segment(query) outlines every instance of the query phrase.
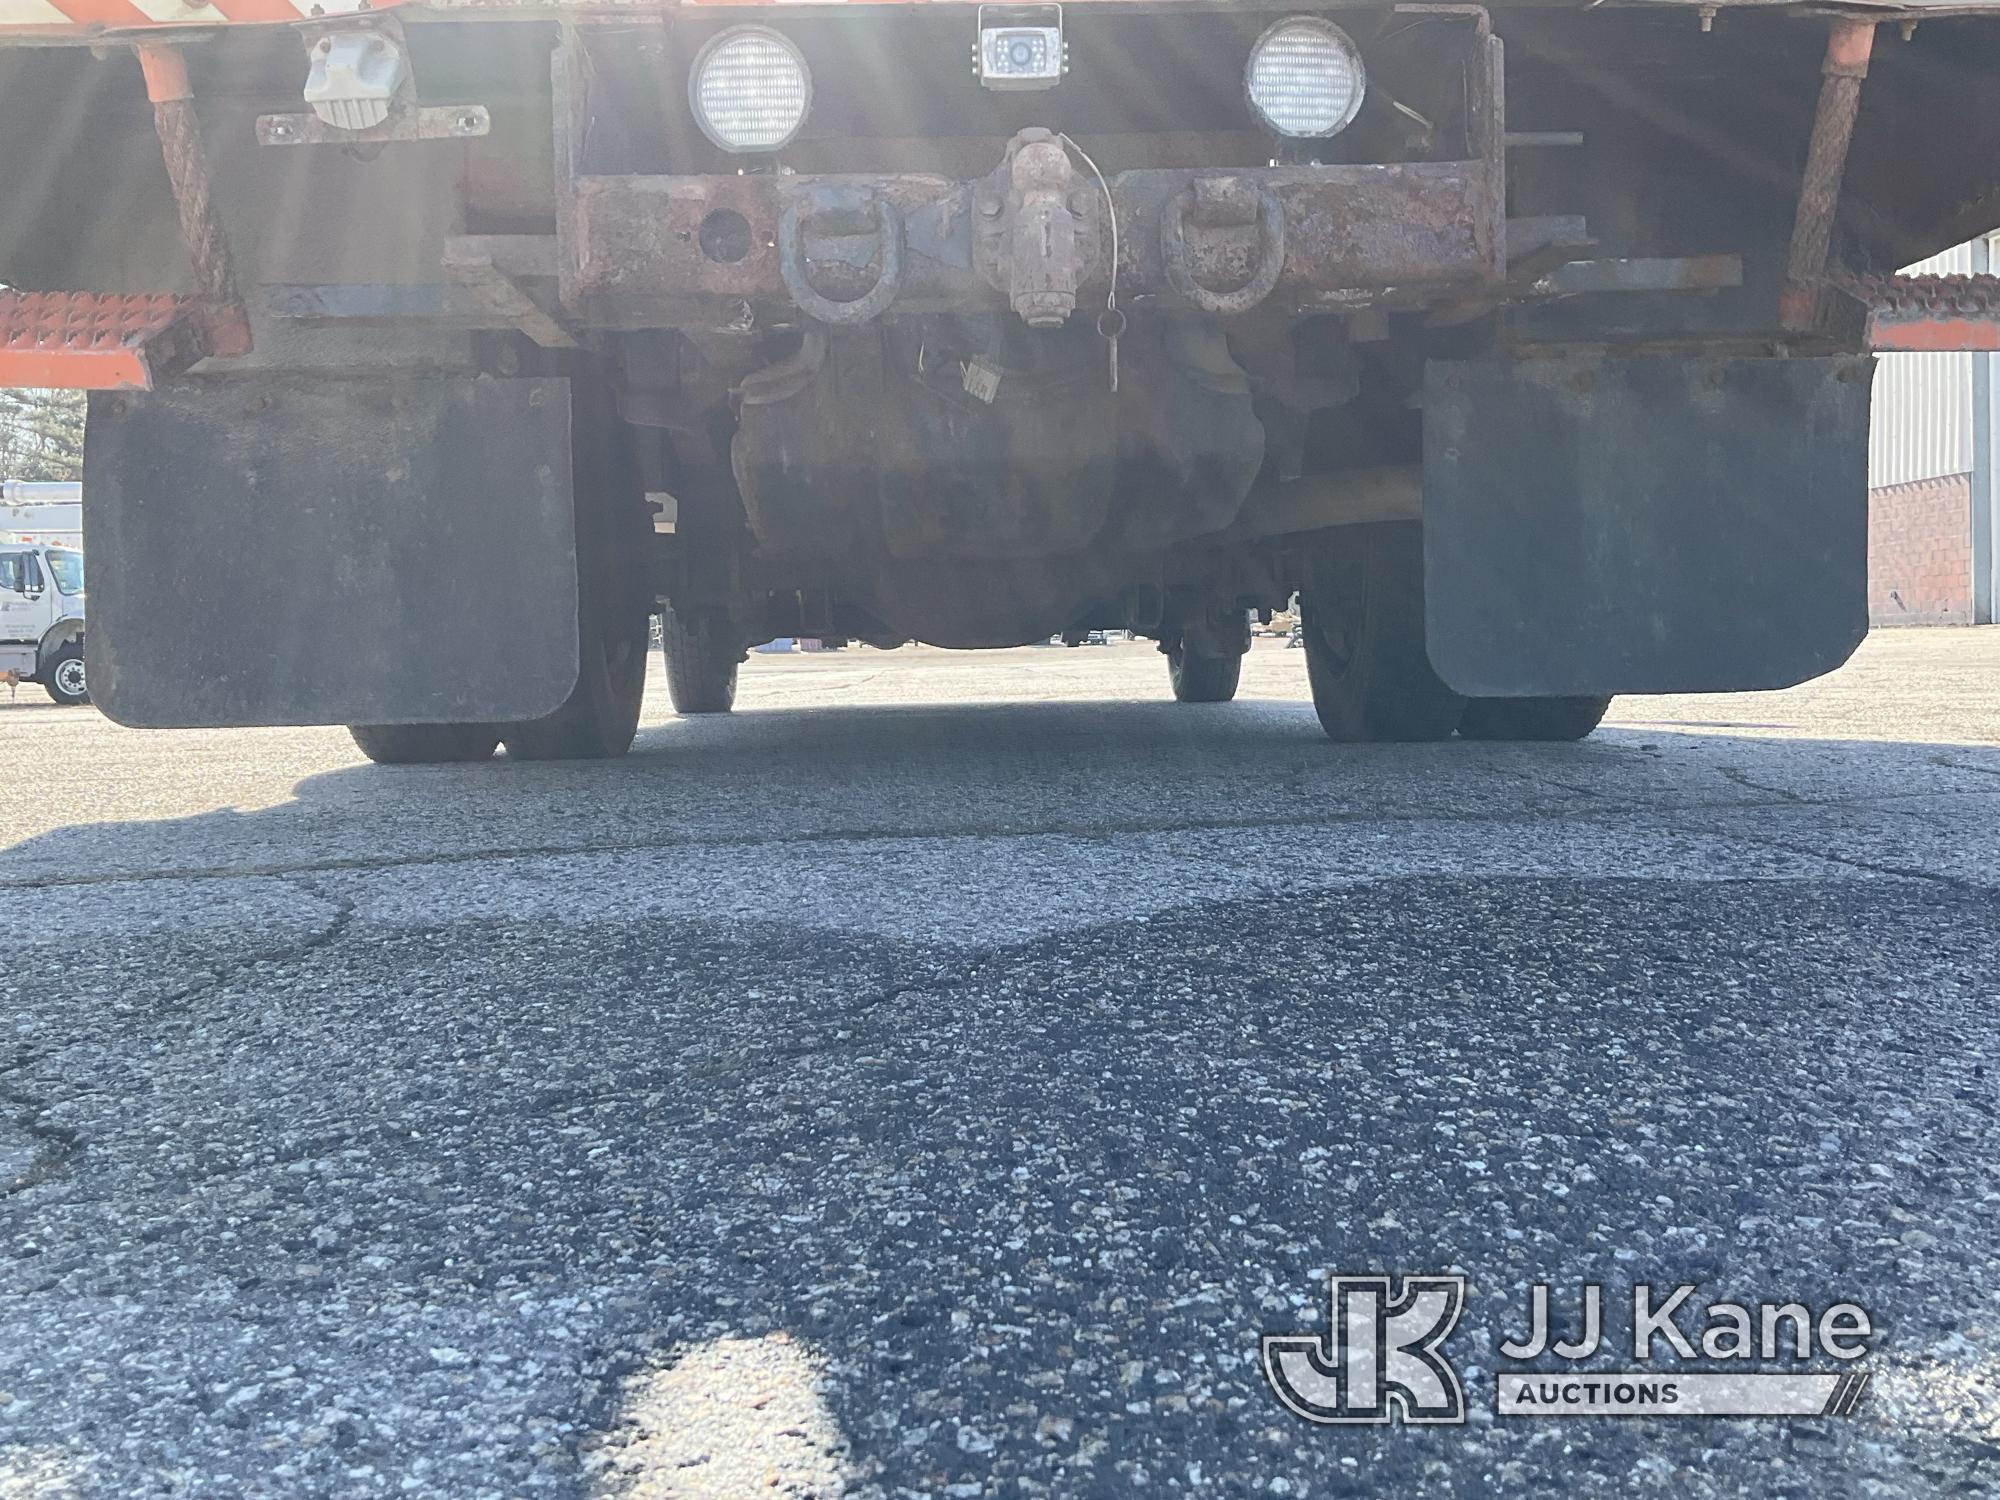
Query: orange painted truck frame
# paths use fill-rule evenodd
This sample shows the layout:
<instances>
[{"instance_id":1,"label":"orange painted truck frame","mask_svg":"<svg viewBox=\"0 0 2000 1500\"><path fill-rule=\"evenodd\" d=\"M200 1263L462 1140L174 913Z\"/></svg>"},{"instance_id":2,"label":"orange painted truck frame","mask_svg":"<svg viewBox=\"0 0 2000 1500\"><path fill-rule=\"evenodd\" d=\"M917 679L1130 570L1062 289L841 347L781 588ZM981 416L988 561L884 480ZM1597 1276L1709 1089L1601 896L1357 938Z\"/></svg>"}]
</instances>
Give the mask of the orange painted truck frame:
<instances>
[{"instance_id":1,"label":"orange painted truck frame","mask_svg":"<svg viewBox=\"0 0 2000 1500\"><path fill-rule=\"evenodd\" d=\"M653 613L681 713L727 712L745 649L775 635L987 647L1125 628L1159 641L1177 700L1210 705L1233 697L1252 622L1298 598L1318 718L1336 741L1580 737L1614 693L1779 687L1837 666L1865 631L1865 450L1871 349L2000 348L2000 301L1989 278L1905 279L1895 269L2000 224L2000 119L1979 105L2000 75L2000 5L1595 5L1070 0L1069 4L379 3L345 0L0 0L0 383L90 389L85 512L94 580L90 680L105 711L130 724L346 723L377 760L613 755L632 742Z\"/></svg>"}]
</instances>

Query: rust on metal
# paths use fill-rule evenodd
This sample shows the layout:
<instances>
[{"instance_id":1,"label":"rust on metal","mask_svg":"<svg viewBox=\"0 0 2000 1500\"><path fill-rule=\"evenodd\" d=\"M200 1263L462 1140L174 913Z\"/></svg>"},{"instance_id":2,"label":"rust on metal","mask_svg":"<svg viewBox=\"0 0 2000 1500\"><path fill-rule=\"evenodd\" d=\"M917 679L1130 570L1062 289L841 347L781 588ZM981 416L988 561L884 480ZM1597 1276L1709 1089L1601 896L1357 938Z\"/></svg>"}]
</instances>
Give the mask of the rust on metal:
<instances>
[{"instance_id":1,"label":"rust on metal","mask_svg":"<svg viewBox=\"0 0 2000 1500\"><path fill-rule=\"evenodd\" d=\"M1483 65L1470 70L1469 146L1483 164L1484 199L1472 222L1474 236L1484 255L1484 279L1490 286L1503 282L1508 274L1506 109L1504 43L1490 33L1490 19L1482 9L1476 25L1483 52Z\"/></svg>"},{"instance_id":2,"label":"rust on metal","mask_svg":"<svg viewBox=\"0 0 2000 1500\"><path fill-rule=\"evenodd\" d=\"M128 296L65 292L0 292L0 386L109 390L149 390L157 378L179 372L208 353L201 308L190 298L171 296Z\"/></svg>"},{"instance_id":3,"label":"rust on metal","mask_svg":"<svg viewBox=\"0 0 2000 1500\"><path fill-rule=\"evenodd\" d=\"M1817 323L1819 281L1825 272L1847 156L1858 113L1861 89L1872 50L1875 22L1842 18L1832 21L1822 68L1823 76L1803 174L1787 265L1786 285L1780 295L1780 324L1789 329L1807 329Z\"/></svg>"},{"instance_id":4,"label":"rust on metal","mask_svg":"<svg viewBox=\"0 0 2000 1500\"><path fill-rule=\"evenodd\" d=\"M1009 145L1009 189L1006 201L1008 289L1013 310L1031 327L1060 327L1077 306L1078 248L1077 216L1070 206L1071 189L1078 179L1066 147L1044 128L1022 132ZM1086 193L1077 206L1087 208L1090 200Z\"/></svg>"},{"instance_id":5,"label":"rust on metal","mask_svg":"<svg viewBox=\"0 0 2000 1500\"><path fill-rule=\"evenodd\" d=\"M1008 307L1047 325L1101 306L1114 278L1120 299L1247 302L1280 314L1414 308L1504 285L1508 275L1503 51L1480 6L1424 7L1473 27L1464 143L1456 160L1213 169L1181 167L1127 170L1101 184L1069 159L1055 139L1020 133L985 176L840 172L685 175L585 170L591 107L583 46L574 39L557 48L552 67L560 304L581 327L742 329L798 320L852 321L891 301L896 315ZM887 246L883 225L899 220L901 246ZM1049 232L1015 230L1035 215ZM1014 180L1025 153L1032 182ZM1218 212L1218 193L1238 206Z\"/></svg>"},{"instance_id":6,"label":"rust on metal","mask_svg":"<svg viewBox=\"0 0 2000 1500\"><path fill-rule=\"evenodd\" d=\"M584 176L576 181L561 227L562 302L593 324L634 327L697 322L750 305L779 308L792 303L779 262L779 231L788 200L831 192L894 205L902 222L906 254L896 308L910 313L1007 302L988 276L982 204L1005 199L986 184L908 174L863 176ZM1145 169L1118 174L1110 184L1119 226L1120 296L1160 296L1170 291L1160 228L1171 202L1194 190L1200 179L1224 174L1273 199L1284 217L1284 249L1272 303L1297 310L1333 305L1416 305L1439 291L1485 285L1492 277L1491 246L1504 241L1497 190L1484 161L1257 169L1219 174L1186 169ZM829 298L861 298L880 282L879 233L833 222L829 233L806 233L803 249L812 286ZM1254 215L1248 223L1212 225L1188 241L1189 270L1201 286L1242 288L1259 271L1265 237ZM1109 281L1109 236L1101 232L1101 198L1093 184L1073 193L1080 304L1090 306Z\"/></svg>"},{"instance_id":7,"label":"rust on metal","mask_svg":"<svg viewBox=\"0 0 2000 1500\"><path fill-rule=\"evenodd\" d=\"M730 310L745 302L790 302L780 262L779 231L788 197L784 179L768 176L586 177L577 182L569 214L561 220L560 275L563 305L592 310L592 320L646 326L676 303L704 311ZM907 175L815 177L798 184L802 193L836 185L853 198L887 202L900 213L917 283L905 283L901 300L907 308L912 293L936 295L954 268L971 280L970 258L961 269L939 264L931 251L941 244L953 204L963 202L962 189L943 178ZM880 282L879 247L872 216L864 233L811 235L802 248L812 285L830 300L860 298Z\"/></svg>"},{"instance_id":8,"label":"rust on metal","mask_svg":"<svg viewBox=\"0 0 2000 1500\"><path fill-rule=\"evenodd\" d=\"M184 58L178 48L159 43L141 43L137 48L184 240L188 249L205 315L210 353L233 356L247 354L252 346L250 323L237 286L233 257L215 200Z\"/></svg>"},{"instance_id":9,"label":"rust on metal","mask_svg":"<svg viewBox=\"0 0 2000 1500\"><path fill-rule=\"evenodd\" d=\"M814 183L786 195L777 233L780 273L794 305L808 316L831 325L854 326L881 316L902 292L906 238L901 213L889 196ZM828 260L851 267L866 266L872 282L863 293L850 297L829 297L818 289L810 266ZM713 218L705 220L699 238L706 256L718 259L716 245L741 243L747 238L734 222L718 232Z\"/></svg>"},{"instance_id":10,"label":"rust on metal","mask_svg":"<svg viewBox=\"0 0 2000 1500\"><path fill-rule=\"evenodd\" d=\"M1188 191L1170 198L1161 216L1160 245L1163 266L1172 289L1183 301L1212 316L1233 316L1250 311L1274 290L1285 260L1285 222L1282 207L1273 194L1234 176L1208 175L1196 179ZM1231 236L1252 225L1258 233L1255 263L1240 285L1227 292L1204 284L1193 274L1191 265L1204 231L1220 230Z\"/></svg>"}]
</instances>

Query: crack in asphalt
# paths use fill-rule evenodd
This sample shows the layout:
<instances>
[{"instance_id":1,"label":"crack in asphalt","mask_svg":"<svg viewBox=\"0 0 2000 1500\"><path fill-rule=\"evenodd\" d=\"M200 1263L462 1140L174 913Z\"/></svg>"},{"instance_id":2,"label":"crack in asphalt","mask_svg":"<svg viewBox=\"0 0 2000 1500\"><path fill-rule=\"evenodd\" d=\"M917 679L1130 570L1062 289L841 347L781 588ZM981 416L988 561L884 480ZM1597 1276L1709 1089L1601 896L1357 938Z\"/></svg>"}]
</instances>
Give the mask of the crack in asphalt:
<instances>
[{"instance_id":1,"label":"crack in asphalt","mask_svg":"<svg viewBox=\"0 0 2000 1500\"><path fill-rule=\"evenodd\" d=\"M403 855L357 856L282 864L250 864L0 878L0 890L45 890L156 882L295 878L317 874L439 867L546 857L600 857L682 849L736 849L886 842L943 843L955 840L1065 838L1093 840L1160 834L1327 828L1374 824L1453 826L1500 826L1552 821L1597 824L1631 817L1633 804L1625 803L1580 813L1544 814L1530 808L1442 817L1433 812L1366 810L1318 815L1204 819L1183 816L1030 827L1004 824L905 829L870 827L754 835L718 835L594 841L583 845L545 844ZM1890 805L1900 801L1933 801L1941 797L1997 797L2000 791L1958 789L1823 799L1776 793L1767 800L1645 804L1648 815L1758 811L1794 807L1834 810Z\"/></svg>"},{"instance_id":2,"label":"crack in asphalt","mask_svg":"<svg viewBox=\"0 0 2000 1500\"><path fill-rule=\"evenodd\" d=\"M1730 836L1773 850L1811 858L1881 876L1905 879L1937 885L1991 903L2000 901L2000 890L1969 878L1915 866L1868 860L1836 853L1824 848L1813 848L1750 832L1740 832Z\"/></svg>"},{"instance_id":3,"label":"crack in asphalt","mask_svg":"<svg viewBox=\"0 0 2000 1500\"><path fill-rule=\"evenodd\" d=\"M38 1052L24 1051L0 1069L0 1105L13 1108L15 1126L45 1147L28 1167L0 1185L0 1196L7 1196L50 1181L70 1168L81 1149L78 1133L43 1118L54 1102L46 1096L10 1085L5 1080L85 1040L74 1037ZM199 976L157 998L149 1008L154 1018L185 1009L196 996L215 990L244 971L267 965L286 966L334 944L350 929L356 913L353 901L327 894L305 880L294 877L286 881L329 908L333 914L324 927L302 938L256 950L233 960L211 964Z\"/></svg>"},{"instance_id":4,"label":"crack in asphalt","mask_svg":"<svg viewBox=\"0 0 2000 1500\"><path fill-rule=\"evenodd\" d=\"M1971 772L1987 776L2000 777L2000 768L1968 764L1964 762L1943 757L1935 757L1931 763L1942 768Z\"/></svg>"},{"instance_id":5,"label":"crack in asphalt","mask_svg":"<svg viewBox=\"0 0 2000 1500\"><path fill-rule=\"evenodd\" d=\"M1758 782L1740 768L1725 766L1718 768L1718 774L1727 780L1748 790L1777 799L1789 805L1817 805L1814 800L1787 789Z\"/></svg>"},{"instance_id":6,"label":"crack in asphalt","mask_svg":"<svg viewBox=\"0 0 2000 1500\"><path fill-rule=\"evenodd\" d=\"M0 1197L9 1196L48 1181L64 1173L78 1149L76 1131L49 1123L44 1117L53 1101L38 1093L26 1091L0 1081L0 1102L16 1111L12 1122L41 1146L28 1166L0 1184ZM1 1081L27 1069L51 1054L22 1051L12 1063L0 1068Z\"/></svg>"},{"instance_id":7,"label":"crack in asphalt","mask_svg":"<svg viewBox=\"0 0 2000 1500\"><path fill-rule=\"evenodd\" d=\"M158 998L152 1008L156 1014L185 1008L195 997L223 985L240 972L268 964L284 965L336 943L351 927L357 911L353 900L323 892L298 873L278 877L282 882L301 891L333 911L324 928L303 937L256 950L227 961L211 964L200 976Z\"/></svg>"}]
</instances>

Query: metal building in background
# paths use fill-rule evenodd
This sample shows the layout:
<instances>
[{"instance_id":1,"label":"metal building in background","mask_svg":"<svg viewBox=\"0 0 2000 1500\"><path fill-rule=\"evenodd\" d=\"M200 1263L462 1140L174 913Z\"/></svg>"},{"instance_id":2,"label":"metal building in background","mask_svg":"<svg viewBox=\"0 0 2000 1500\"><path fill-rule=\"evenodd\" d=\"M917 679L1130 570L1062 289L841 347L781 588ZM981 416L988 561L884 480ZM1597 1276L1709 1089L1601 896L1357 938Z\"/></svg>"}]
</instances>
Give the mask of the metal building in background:
<instances>
[{"instance_id":1,"label":"metal building in background","mask_svg":"<svg viewBox=\"0 0 2000 1500\"><path fill-rule=\"evenodd\" d=\"M1876 625L1994 623L1995 617L1994 515L2000 496L1994 465L1995 353L1885 353L1877 365L1870 447L1870 612ZM1973 274L2000 268L2000 234L1969 242L1907 269L1910 274Z\"/></svg>"}]
</instances>

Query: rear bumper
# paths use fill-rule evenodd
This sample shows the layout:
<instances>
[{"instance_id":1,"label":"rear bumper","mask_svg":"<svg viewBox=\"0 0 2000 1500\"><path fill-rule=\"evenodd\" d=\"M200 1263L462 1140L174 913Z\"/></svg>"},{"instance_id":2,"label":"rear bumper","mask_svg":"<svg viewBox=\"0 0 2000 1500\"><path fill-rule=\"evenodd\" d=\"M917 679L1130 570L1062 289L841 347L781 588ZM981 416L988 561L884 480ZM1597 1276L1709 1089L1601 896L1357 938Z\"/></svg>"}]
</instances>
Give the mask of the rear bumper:
<instances>
[{"instance_id":1,"label":"rear bumper","mask_svg":"<svg viewBox=\"0 0 2000 1500\"><path fill-rule=\"evenodd\" d=\"M559 256L563 301L587 324L611 327L714 324L752 315L779 317L816 296L838 304L874 297L887 312L914 313L1006 307L1012 207L998 175L971 183L921 175L583 177L574 181L561 221ZM1119 299L1161 301L1210 312L1202 293L1224 294L1265 277L1270 305L1294 313L1372 305L1413 306L1503 279L1504 192L1497 160L1232 170L1137 170L1116 175L1107 184L1116 214ZM1079 170L1062 196L1076 227L1076 283L1084 307L1099 305L1109 287L1112 256L1103 188ZM878 295L885 276L894 280L891 297ZM1264 263L1278 244L1275 275Z\"/></svg>"},{"instance_id":2,"label":"rear bumper","mask_svg":"<svg viewBox=\"0 0 2000 1500\"><path fill-rule=\"evenodd\" d=\"M1103 306L1114 285L1124 305L1155 303L1213 315L1420 305L1502 282L1507 272L1503 55L1481 11L1463 10L1447 49L1467 80L1462 123L1447 135L1449 160L1274 166L1146 166L1103 177L1077 144L1049 129L1016 125L984 178L918 173L730 173L651 175L623 170L615 152L591 152L592 75L580 44L559 49L555 63L560 303L586 327L756 327L797 318L847 325L900 314L1011 309L1032 327L1047 328ZM599 81L595 93L615 100L616 90ZM1213 137L1217 154L1242 155Z\"/></svg>"}]
</instances>

